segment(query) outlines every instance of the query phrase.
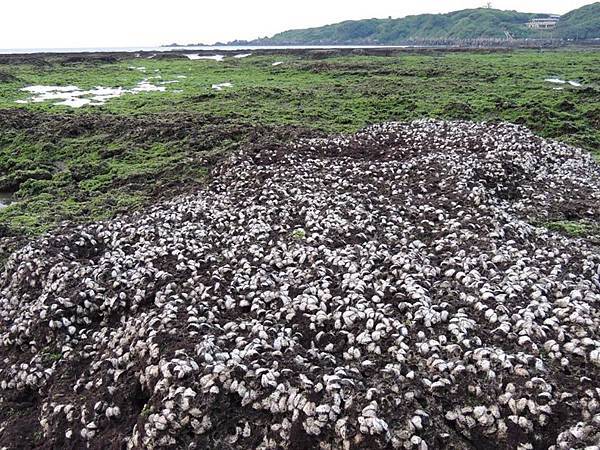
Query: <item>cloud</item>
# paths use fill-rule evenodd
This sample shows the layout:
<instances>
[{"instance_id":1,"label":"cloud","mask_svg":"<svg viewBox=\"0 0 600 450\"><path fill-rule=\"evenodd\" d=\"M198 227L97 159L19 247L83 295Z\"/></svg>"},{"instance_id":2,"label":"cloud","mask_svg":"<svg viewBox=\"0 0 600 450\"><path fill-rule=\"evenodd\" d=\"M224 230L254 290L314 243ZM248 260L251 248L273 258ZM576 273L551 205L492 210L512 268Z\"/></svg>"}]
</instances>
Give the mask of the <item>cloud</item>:
<instances>
[{"instance_id":1,"label":"cloud","mask_svg":"<svg viewBox=\"0 0 600 450\"><path fill-rule=\"evenodd\" d=\"M224 2L173 0L169 1L113 0L94 1L56 0L50 2L44 1L23 0L19 2L5 2L2 7L3 23L0 29L0 48L61 48L136 46L153 46L174 42L181 43L227 41L235 39L250 39L274 34L288 29L318 26L343 20L377 17L400 17L413 14L447 12L459 9L483 6L487 2L479 0L422 0L418 2L402 2L395 0L374 0L367 2L363 0L306 0L299 2L231 0ZM495 8L536 12L564 13L571 9L588 4L589 0L565 2L561 0L540 1L500 0L491 2Z\"/></svg>"}]
</instances>

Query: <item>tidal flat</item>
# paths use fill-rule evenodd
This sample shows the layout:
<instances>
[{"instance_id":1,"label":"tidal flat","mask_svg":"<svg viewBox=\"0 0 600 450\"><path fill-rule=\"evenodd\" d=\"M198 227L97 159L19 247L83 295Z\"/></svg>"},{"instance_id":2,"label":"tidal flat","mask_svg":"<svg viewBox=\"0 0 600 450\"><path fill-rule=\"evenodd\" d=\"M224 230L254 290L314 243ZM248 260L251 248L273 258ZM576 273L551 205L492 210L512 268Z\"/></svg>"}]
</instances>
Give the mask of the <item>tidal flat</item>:
<instances>
[{"instance_id":1,"label":"tidal flat","mask_svg":"<svg viewBox=\"0 0 600 450\"><path fill-rule=\"evenodd\" d=\"M337 51L298 51L294 52L259 52L240 58L237 52L211 59L189 59L185 54L15 55L0 58L0 192L14 193L14 203L0 211L0 221L6 234L38 234L65 220L83 222L105 218L187 189L203 181L214 155L222 155L259 135L266 140L273 129L284 135L354 132L373 123L431 118L520 123L543 137L556 139L598 154L600 147L600 53L595 51L513 51L491 52L395 51L384 55L351 55ZM58 86L73 93L33 97L29 91ZM577 85L566 83L557 91L552 79L575 80ZM155 86L146 91L139 86Z\"/></svg>"}]
</instances>

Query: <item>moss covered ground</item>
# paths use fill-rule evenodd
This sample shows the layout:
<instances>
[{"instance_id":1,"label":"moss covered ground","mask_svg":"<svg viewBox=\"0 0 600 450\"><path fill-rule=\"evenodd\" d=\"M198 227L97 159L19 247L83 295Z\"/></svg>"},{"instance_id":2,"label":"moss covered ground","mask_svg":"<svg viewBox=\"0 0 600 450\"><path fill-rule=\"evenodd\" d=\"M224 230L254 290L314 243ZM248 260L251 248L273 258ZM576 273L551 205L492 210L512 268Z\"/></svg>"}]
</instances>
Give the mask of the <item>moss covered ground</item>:
<instances>
[{"instance_id":1,"label":"moss covered ground","mask_svg":"<svg viewBox=\"0 0 600 450\"><path fill-rule=\"evenodd\" d=\"M426 117L477 120L502 120L525 125L542 136L573 144L600 156L600 51L514 51L510 52L447 52L411 53L379 56L303 54L257 55L238 59L230 57L221 62L180 58L136 58L132 55L106 59L43 57L18 59L0 58L0 192L11 194L15 201L0 211L0 233L31 236L51 229L62 221L81 222L105 218L197 186L205 181L210 165L226 152L254 142L279 142L304 134L352 132L372 123L393 120L403 121ZM77 109L45 103L16 104L30 95L20 89L30 85L75 85L85 90L98 86L132 88L145 78L156 84L169 80L165 92L144 92L111 99L102 106L87 106ZM548 77L578 81L581 86L545 82ZM556 219L561 232L582 231ZM219 92L211 87L218 83L232 83Z\"/></svg>"}]
</instances>

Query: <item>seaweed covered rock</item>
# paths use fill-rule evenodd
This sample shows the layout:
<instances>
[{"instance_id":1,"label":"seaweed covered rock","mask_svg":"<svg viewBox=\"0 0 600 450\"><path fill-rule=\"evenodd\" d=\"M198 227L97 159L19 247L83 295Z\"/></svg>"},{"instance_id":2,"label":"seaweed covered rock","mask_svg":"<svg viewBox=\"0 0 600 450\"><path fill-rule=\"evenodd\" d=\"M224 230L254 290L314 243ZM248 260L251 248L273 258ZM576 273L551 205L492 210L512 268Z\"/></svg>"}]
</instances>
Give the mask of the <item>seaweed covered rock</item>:
<instances>
[{"instance_id":1,"label":"seaweed covered rock","mask_svg":"<svg viewBox=\"0 0 600 450\"><path fill-rule=\"evenodd\" d=\"M372 126L355 135L297 141L292 147L266 146L236 153L215 168L211 185L195 193L114 220L55 231L11 255L0 280L0 446L11 448L27 443L48 448L169 448L270 449L585 448L600 443L600 253L586 240L569 238L529 224L531 218L571 217L598 221L600 212L600 169L590 156L575 148L540 139L521 127L505 124L421 121Z\"/></svg>"},{"instance_id":2,"label":"seaweed covered rock","mask_svg":"<svg viewBox=\"0 0 600 450\"><path fill-rule=\"evenodd\" d=\"M15 81L18 79L12 75L3 71L0 71L0 83L6 83Z\"/></svg>"}]
</instances>

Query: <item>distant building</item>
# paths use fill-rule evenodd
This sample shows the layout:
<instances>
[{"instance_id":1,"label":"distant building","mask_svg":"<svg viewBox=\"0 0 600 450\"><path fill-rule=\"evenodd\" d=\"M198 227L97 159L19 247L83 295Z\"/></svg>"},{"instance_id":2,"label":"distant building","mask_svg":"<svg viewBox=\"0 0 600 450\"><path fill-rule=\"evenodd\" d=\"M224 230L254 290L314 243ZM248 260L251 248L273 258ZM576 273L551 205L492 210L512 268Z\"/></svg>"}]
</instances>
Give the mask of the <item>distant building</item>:
<instances>
[{"instance_id":1,"label":"distant building","mask_svg":"<svg viewBox=\"0 0 600 450\"><path fill-rule=\"evenodd\" d=\"M561 16L557 15L550 15L544 18L539 18L533 19L527 23L527 27L531 29L551 29L555 27L559 21Z\"/></svg>"}]
</instances>

